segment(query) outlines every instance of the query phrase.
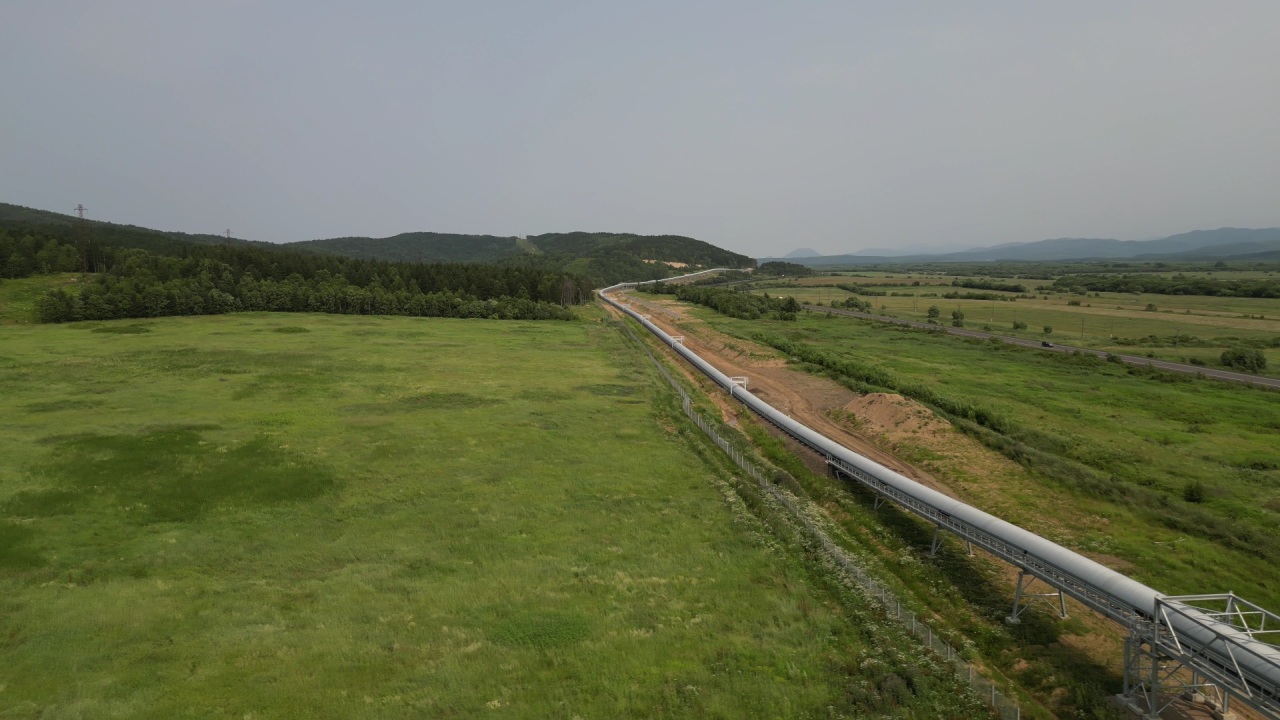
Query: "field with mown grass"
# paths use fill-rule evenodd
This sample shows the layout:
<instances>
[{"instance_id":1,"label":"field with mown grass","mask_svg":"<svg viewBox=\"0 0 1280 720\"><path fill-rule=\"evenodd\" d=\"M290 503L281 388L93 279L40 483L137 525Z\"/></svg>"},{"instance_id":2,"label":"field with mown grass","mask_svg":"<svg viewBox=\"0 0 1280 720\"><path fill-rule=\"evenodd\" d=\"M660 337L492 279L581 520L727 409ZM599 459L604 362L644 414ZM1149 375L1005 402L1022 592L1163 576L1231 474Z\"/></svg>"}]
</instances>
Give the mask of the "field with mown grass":
<instances>
[{"instance_id":1,"label":"field with mown grass","mask_svg":"<svg viewBox=\"0 0 1280 720\"><path fill-rule=\"evenodd\" d=\"M698 717L858 717L850 692L889 716L967 717L952 680L921 671L900 631L877 636L865 607L830 590L792 548L781 546L731 492L724 465L686 430L646 360L592 309L578 322L515 322L313 315L259 314L0 328L0 695L0 718Z\"/></svg>"},{"instance_id":2,"label":"field with mown grass","mask_svg":"<svg viewBox=\"0 0 1280 720\"><path fill-rule=\"evenodd\" d=\"M953 472L956 487L986 510L1072 547L1109 559L1139 580L1172 594L1234 591L1272 608L1280 607L1280 584L1274 571L1280 551L1280 394L1255 388L1145 371L1092 358L1052 353L812 313L801 313L798 321L737 320L700 307L686 306L694 316L731 335L747 339L778 338L832 362L826 368L811 363L804 366L824 374L840 363L887 373L894 383L872 387L848 373L836 372L858 390L883 390L923 397L921 391L951 400L957 407L986 410L995 428L960 418L977 438L1023 464L1030 471L1019 478L989 476L980 470ZM929 468L931 450L924 444L896 450ZM800 363L797 353L779 353Z\"/></svg>"}]
</instances>

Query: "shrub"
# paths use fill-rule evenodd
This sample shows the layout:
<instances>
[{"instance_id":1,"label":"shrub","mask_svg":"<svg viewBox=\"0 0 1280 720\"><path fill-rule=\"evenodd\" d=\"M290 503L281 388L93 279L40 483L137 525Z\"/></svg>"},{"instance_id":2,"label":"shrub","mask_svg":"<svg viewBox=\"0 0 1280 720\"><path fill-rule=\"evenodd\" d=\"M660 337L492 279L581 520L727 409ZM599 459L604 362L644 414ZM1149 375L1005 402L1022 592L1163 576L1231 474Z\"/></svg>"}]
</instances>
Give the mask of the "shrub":
<instances>
[{"instance_id":1,"label":"shrub","mask_svg":"<svg viewBox=\"0 0 1280 720\"><path fill-rule=\"evenodd\" d=\"M1266 368L1266 358L1262 351L1256 348L1252 349L1237 348L1224 351L1220 358L1221 364L1229 368L1252 373L1260 372Z\"/></svg>"},{"instance_id":2,"label":"shrub","mask_svg":"<svg viewBox=\"0 0 1280 720\"><path fill-rule=\"evenodd\" d=\"M1047 325L1043 327L1043 333L1046 334L1051 334L1053 331L1051 326Z\"/></svg>"},{"instance_id":3,"label":"shrub","mask_svg":"<svg viewBox=\"0 0 1280 720\"><path fill-rule=\"evenodd\" d=\"M1182 496L1185 501L1191 503L1202 503L1205 499L1205 490L1202 484L1198 481L1190 481L1183 487Z\"/></svg>"},{"instance_id":4,"label":"shrub","mask_svg":"<svg viewBox=\"0 0 1280 720\"><path fill-rule=\"evenodd\" d=\"M1013 320L1012 326L1014 330L1024 330L1027 328L1027 324L1023 321Z\"/></svg>"},{"instance_id":5,"label":"shrub","mask_svg":"<svg viewBox=\"0 0 1280 720\"><path fill-rule=\"evenodd\" d=\"M958 309L956 309L951 313L952 319L952 326L957 327L964 327L964 313Z\"/></svg>"},{"instance_id":6,"label":"shrub","mask_svg":"<svg viewBox=\"0 0 1280 720\"><path fill-rule=\"evenodd\" d=\"M1158 310L1157 306L1153 303L1148 303L1145 308L1145 311L1151 312L1155 312Z\"/></svg>"}]
</instances>

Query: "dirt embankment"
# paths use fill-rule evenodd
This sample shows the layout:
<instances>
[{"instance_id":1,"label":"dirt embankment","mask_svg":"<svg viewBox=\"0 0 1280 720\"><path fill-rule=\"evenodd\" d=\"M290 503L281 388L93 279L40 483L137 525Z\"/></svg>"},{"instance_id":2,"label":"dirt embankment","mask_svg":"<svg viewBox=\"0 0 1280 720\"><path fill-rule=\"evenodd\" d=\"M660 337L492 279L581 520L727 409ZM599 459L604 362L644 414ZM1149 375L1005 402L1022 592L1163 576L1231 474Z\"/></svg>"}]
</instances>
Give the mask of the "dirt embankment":
<instances>
[{"instance_id":1,"label":"dirt embankment","mask_svg":"<svg viewBox=\"0 0 1280 720\"><path fill-rule=\"evenodd\" d=\"M678 304L640 298L628 295L621 298L635 309L649 316L652 322L671 335L683 335L685 345L727 375L749 377L748 389L778 409L831 439L896 471L941 492L952 494L947 486L929 473L902 460L876 444L875 437L858 431L846 418L845 408L859 399L855 393L833 381L791 368L773 349L740 339L726 336L689 317ZM726 421L735 424L740 413L748 412L741 404L729 402L724 396L714 396ZM796 444L797 453L816 472L826 474L825 462ZM688 363L679 363L680 368L692 377Z\"/></svg>"}]
</instances>

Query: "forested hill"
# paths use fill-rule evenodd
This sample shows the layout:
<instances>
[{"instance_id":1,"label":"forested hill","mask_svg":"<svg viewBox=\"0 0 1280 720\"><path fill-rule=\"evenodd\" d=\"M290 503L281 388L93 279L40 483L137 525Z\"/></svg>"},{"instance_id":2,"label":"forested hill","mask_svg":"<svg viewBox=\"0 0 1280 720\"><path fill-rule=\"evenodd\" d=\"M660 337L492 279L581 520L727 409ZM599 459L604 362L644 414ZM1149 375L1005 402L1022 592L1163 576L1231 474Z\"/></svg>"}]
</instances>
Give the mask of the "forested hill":
<instances>
[{"instance_id":1,"label":"forested hill","mask_svg":"<svg viewBox=\"0 0 1280 720\"><path fill-rule=\"evenodd\" d=\"M550 233L526 238L415 232L384 238L352 237L316 240L285 245L354 258L422 262L494 263L573 273L587 278L592 285L601 286L625 280L661 278L684 272L684 268L730 267L745 268L754 266L753 259L692 238L675 235L646 236L628 233Z\"/></svg>"},{"instance_id":2,"label":"forested hill","mask_svg":"<svg viewBox=\"0 0 1280 720\"><path fill-rule=\"evenodd\" d=\"M82 235L97 245L116 247L131 247L164 254L179 254L187 243L204 244L252 246L268 249L281 247L272 243L245 240L210 234L193 234L157 230L138 226L119 224L88 219L82 221L75 216L0 202L0 228L15 236L32 233L45 237L62 239L68 242L78 242Z\"/></svg>"},{"instance_id":3,"label":"forested hill","mask_svg":"<svg viewBox=\"0 0 1280 720\"><path fill-rule=\"evenodd\" d=\"M413 262L493 263L525 252L515 237L503 237L487 235L472 235L426 232L410 232L385 238L347 237L288 243L287 247L305 249L353 258Z\"/></svg>"},{"instance_id":4,"label":"forested hill","mask_svg":"<svg viewBox=\"0 0 1280 720\"><path fill-rule=\"evenodd\" d=\"M422 232L405 233L386 238L346 237L279 244L232 239L214 235L194 235L91 220L81 221L73 216L0 203L0 229L14 239L32 235L66 244L89 243L91 256L101 256L104 248L135 248L166 256L188 256L193 245L251 248L272 253L318 255L379 262L491 264L548 273L567 274L590 286L600 287L622 281L658 279L710 267L754 268L754 259L696 239L677 235L641 235L629 233L580 232L534 235L526 238Z\"/></svg>"},{"instance_id":5,"label":"forested hill","mask_svg":"<svg viewBox=\"0 0 1280 720\"><path fill-rule=\"evenodd\" d=\"M717 266L741 268L754 267L754 259L718 247L706 242L679 235L661 235L649 236L626 233L601 233L574 232L537 235L527 238L542 252L550 254L566 254L590 257L619 252L659 263L681 263L692 266L713 267Z\"/></svg>"},{"instance_id":6,"label":"forested hill","mask_svg":"<svg viewBox=\"0 0 1280 720\"><path fill-rule=\"evenodd\" d=\"M588 278L597 287L630 280L659 279L711 267L750 268L756 266L753 259L692 238L675 235L648 236L625 233L599 233L575 232L537 235L527 237L532 252L506 259L504 263L565 271Z\"/></svg>"},{"instance_id":7,"label":"forested hill","mask_svg":"<svg viewBox=\"0 0 1280 720\"><path fill-rule=\"evenodd\" d=\"M425 264L349 258L264 243L213 243L179 239L181 235L128 226L91 222L10 206L0 210L0 280L62 272L82 274L76 283L50 292L37 302L38 319L45 322L210 314L253 310L518 319L569 319L575 316L566 306L590 300L590 286L581 278L558 270L477 264Z\"/></svg>"}]
</instances>

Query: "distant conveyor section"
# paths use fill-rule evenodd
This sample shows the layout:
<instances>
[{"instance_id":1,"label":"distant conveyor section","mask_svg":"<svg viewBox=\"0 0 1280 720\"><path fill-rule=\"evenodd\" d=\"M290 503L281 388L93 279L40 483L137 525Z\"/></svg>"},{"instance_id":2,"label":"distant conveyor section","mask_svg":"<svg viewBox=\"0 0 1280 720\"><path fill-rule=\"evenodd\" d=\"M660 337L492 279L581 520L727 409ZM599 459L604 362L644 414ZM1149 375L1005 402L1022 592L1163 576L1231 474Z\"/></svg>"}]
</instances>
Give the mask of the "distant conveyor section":
<instances>
[{"instance_id":1,"label":"distant conveyor section","mask_svg":"<svg viewBox=\"0 0 1280 720\"><path fill-rule=\"evenodd\" d=\"M1001 559L1120 624L1163 653L1174 653L1174 659L1193 672L1216 681L1223 690L1273 719L1280 720L1280 647L1258 638L1263 635L1250 626L1241 627L1230 617L1180 605L1177 614L1160 610L1175 599L1062 546L923 485L853 451L797 421L760 399L632 308L610 296L612 292L648 283L621 283L598 291L602 299L637 321L732 396L798 442L824 457L832 471L857 481L885 499ZM666 280L679 280L721 271L713 269ZM1161 632L1178 640L1173 646L1159 642Z\"/></svg>"}]
</instances>

